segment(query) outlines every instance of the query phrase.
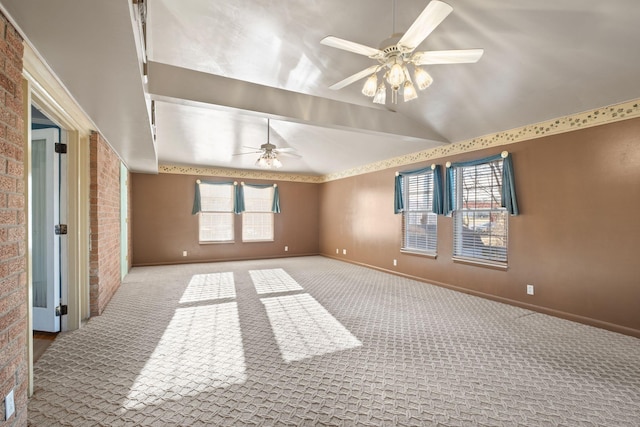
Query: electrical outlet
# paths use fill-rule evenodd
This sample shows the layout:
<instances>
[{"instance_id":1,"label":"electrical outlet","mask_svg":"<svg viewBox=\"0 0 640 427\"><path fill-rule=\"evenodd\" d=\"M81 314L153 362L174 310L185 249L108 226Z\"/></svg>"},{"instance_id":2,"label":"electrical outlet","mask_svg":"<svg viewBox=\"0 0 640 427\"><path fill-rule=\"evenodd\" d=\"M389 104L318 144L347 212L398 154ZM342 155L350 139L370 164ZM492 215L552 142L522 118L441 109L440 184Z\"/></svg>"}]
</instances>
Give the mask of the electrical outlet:
<instances>
[{"instance_id":1,"label":"electrical outlet","mask_svg":"<svg viewBox=\"0 0 640 427\"><path fill-rule=\"evenodd\" d=\"M14 414L15 410L14 393L13 388L5 398L5 420L7 420Z\"/></svg>"},{"instance_id":2,"label":"electrical outlet","mask_svg":"<svg viewBox=\"0 0 640 427\"><path fill-rule=\"evenodd\" d=\"M340 249L336 248L336 254L339 254L339 250Z\"/></svg>"},{"instance_id":3,"label":"electrical outlet","mask_svg":"<svg viewBox=\"0 0 640 427\"><path fill-rule=\"evenodd\" d=\"M527 284L527 294L530 295L534 295L534 285L532 284Z\"/></svg>"},{"instance_id":4,"label":"electrical outlet","mask_svg":"<svg viewBox=\"0 0 640 427\"><path fill-rule=\"evenodd\" d=\"M184 258L185 257L187 256L187 251L186 250L184 251L183 252L182 254Z\"/></svg>"},{"instance_id":5,"label":"electrical outlet","mask_svg":"<svg viewBox=\"0 0 640 427\"><path fill-rule=\"evenodd\" d=\"M395 258L393 261L393 266L397 266L397 261Z\"/></svg>"},{"instance_id":6,"label":"electrical outlet","mask_svg":"<svg viewBox=\"0 0 640 427\"><path fill-rule=\"evenodd\" d=\"M346 255L347 254L347 250L345 249L343 249L343 255Z\"/></svg>"},{"instance_id":7,"label":"electrical outlet","mask_svg":"<svg viewBox=\"0 0 640 427\"><path fill-rule=\"evenodd\" d=\"M288 251L288 246L285 246L284 249L284 251Z\"/></svg>"}]
</instances>

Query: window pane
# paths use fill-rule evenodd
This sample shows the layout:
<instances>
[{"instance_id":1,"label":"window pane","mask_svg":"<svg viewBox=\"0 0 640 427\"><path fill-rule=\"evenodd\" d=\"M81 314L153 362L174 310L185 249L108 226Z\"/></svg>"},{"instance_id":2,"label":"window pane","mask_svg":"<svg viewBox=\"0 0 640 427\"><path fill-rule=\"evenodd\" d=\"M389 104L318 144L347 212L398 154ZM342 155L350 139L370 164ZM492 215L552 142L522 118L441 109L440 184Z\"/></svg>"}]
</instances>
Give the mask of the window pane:
<instances>
[{"instance_id":1,"label":"window pane","mask_svg":"<svg viewBox=\"0 0 640 427\"><path fill-rule=\"evenodd\" d=\"M200 184L201 204L202 211L220 211L231 212L233 209L233 195L234 185L224 185Z\"/></svg>"},{"instance_id":2,"label":"window pane","mask_svg":"<svg viewBox=\"0 0 640 427\"><path fill-rule=\"evenodd\" d=\"M271 212L273 200L273 187L261 188L256 188L248 186L244 186L244 193L245 211L252 212Z\"/></svg>"},{"instance_id":3,"label":"window pane","mask_svg":"<svg viewBox=\"0 0 640 427\"><path fill-rule=\"evenodd\" d=\"M506 263L507 259L507 211L501 207L502 161L498 161L475 166L459 168L456 174L455 190L459 208L454 212L454 256Z\"/></svg>"},{"instance_id":4,"label":"window pane","mask_svg":"<svg viewBox=\"0 0 640 427\"><path fill-rule=\"evenodd\" d=\"M234 240L233 235L234 225L233 213L213 212L201 212L199 216L199 240L202 242L231 242Z\"/></svg>"},{"instance_id":5,"label":"window pane","mask_svg":"<svg viewBox=\"0 0 640 427\"><path fill-rule=\"evenodd\" d=\"M437 246L437 215L432 212L433 194L433 175L430 171L424 174L405 177L403 181L403 189L405 204L405 210L403 213L403 249L428 252L436 252Z\"/></svg>"},{"instance_id":6,"label":"window pane","mask_svg":"<svg viewBox=\"0 0 640 427\"><path fill-rule=\"evenodd\" d=\"M244 212L242 215L243 220L242 237L242 241L273 241L274 239L273 213L269 212Z\"/></svg>"}]
</instances>

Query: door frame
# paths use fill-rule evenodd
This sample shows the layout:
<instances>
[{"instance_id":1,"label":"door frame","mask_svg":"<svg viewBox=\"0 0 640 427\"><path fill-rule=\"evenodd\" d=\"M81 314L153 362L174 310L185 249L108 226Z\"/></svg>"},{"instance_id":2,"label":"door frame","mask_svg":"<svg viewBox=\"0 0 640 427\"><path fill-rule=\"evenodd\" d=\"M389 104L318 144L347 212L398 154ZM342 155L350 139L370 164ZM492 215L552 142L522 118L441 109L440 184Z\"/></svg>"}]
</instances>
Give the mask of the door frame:
<instances>
[{"instance_id":1,"label":"door frame","mask_svg":"<svg viewBox=\"0 0 640 427\"><path fill-rule=\"evenodd\" d=\"M67 182L66 186L67 198L67 258L65 267L67 272L67 293L61 296L68 306L68 314L61 319L61 331L78 329L89 316L89 185L90 181L89 160L89 137L95 126L78 105L42 58L25 39L22 76L24 146L24 181L28 182L31 175L31 106L34 105L62 129L63 140L67 145ZM30 217L32 212L31 195L25 184L26 211L25 211L27 255L26 304L28 315L27 337L28 341L28 396L33 395L33 330L31 305L32 297L32 250Z\"/></svg>"}]
</instances>

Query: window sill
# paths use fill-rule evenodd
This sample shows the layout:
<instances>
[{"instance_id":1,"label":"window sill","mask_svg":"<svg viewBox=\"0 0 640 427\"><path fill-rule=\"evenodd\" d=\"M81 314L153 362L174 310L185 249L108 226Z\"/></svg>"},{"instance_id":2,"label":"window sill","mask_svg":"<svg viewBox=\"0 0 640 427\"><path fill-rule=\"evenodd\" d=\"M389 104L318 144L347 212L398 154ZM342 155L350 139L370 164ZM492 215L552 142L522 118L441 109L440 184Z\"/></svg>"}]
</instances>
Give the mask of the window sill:
<instances>
[{"instance_id":1,"label":"window sill","mask_svg":"<svg viewBox=\"0 0 640 427\"><path fill-rule=\"evenodd\" d=\"M495 262L484 260L470 258L456 257L452 257L454 263L458 263L475 266L488 268L502 271L506 271L508 269L508 265L505 263Z\"/></svg>"},{"instance_id":2,"label":"window sill","mask_svg":"<svg viewBox=\"0 0 640 427\"><path fill-rule=\"evenodd\" d=\"M201 245L222 244L232 244L236 242L234 241L199 241L200 246Z\"/></svg>"},{"instance_id":3,"label":"window sill","mask_svg":"<svg viewBox=\"0 0 640 427\"><path fill-rule=\"evenodd\" d=\"M416 250L404 249L401 248L400 251L401 253L411 255L415 255L424 257L432 259L437 259L437 253L433 252L425 252Z\"/></svg>"},{"instance_id":4,"label":"window sill","mask_svg":"<svg viewBox=\"0 0 640 427\"><path fill-rule=\"evenodd\" d=\"M242 243L272 243L275 241L273 240L242 240Z\"/></svg>"}]
</instances>

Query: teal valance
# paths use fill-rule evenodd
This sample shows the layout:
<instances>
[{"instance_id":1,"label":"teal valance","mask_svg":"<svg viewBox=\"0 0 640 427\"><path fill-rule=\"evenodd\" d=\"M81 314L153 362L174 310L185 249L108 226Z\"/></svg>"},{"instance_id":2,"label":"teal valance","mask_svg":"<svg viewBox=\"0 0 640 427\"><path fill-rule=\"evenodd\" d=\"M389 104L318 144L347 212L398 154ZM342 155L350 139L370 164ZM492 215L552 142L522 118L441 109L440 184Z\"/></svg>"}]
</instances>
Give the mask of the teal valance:
<instances>
[{"instance_id":1,"label":"teal valance","mask_svg":"<svg viewBox=\"0 0 640 427\"><path fill-rule=\"evenodd\" d=\"M440 214L444 214L443 205L443 191L441 173L441 165L433 165L418 169L399 172L396 172L395 180L394 199L394 213L397 214L404 211L403 186L403 177L419 175L425 174L431 172L433 173L433 198L432 209L433 213Z\"/></svg>"},{"instance_id":2,"label":"teal valance","mask_svg":"<svg viewBox=\"0 0 640 427\"><path fill-rule=\"evenodd\" d=\"M503 160L502 177L501 206L506 208L507 212L512 215L519 215L519 211L517 203L512 157L510 153L504 151L500 154L496 155L464 162L448 163L445 174L444 197L444 214L448 215L456 209L455 202L455 198L453 193L454 171L454 167L465 167L476 166L501 160Z\"/></svg>"},{"instance_id":3,"label":"teal valance","mask_svg":"<svg viewBox=\"0 0 640 427\"><path fill-rule=\"evenodd\" d=\"M239 210L237 213L245 212L244 193L243 187L246 186L254 188L265 188L274 187L273 197L271 211L274 213L280 213L279 190L277 184L256 184L242 183L237 189L238 208Z\"/></svg>"},{"instance_id":4,"label":"teal valance","mask_svg":"<svg viewBox=\"0 0 640 427\"><path fill-rule=\"evenodd\" d=\"M238 203L239 199L238 194L239 189L238 188L237 182L229 181L214 181L196 180L195 187L194 201L192 209L192 214L194 215L199 213L202 211L200 186L201 184L216 185L231 185L235 187L234 192L234 213L238 214L241 213Z\"/></svg>"}]
</instances>

